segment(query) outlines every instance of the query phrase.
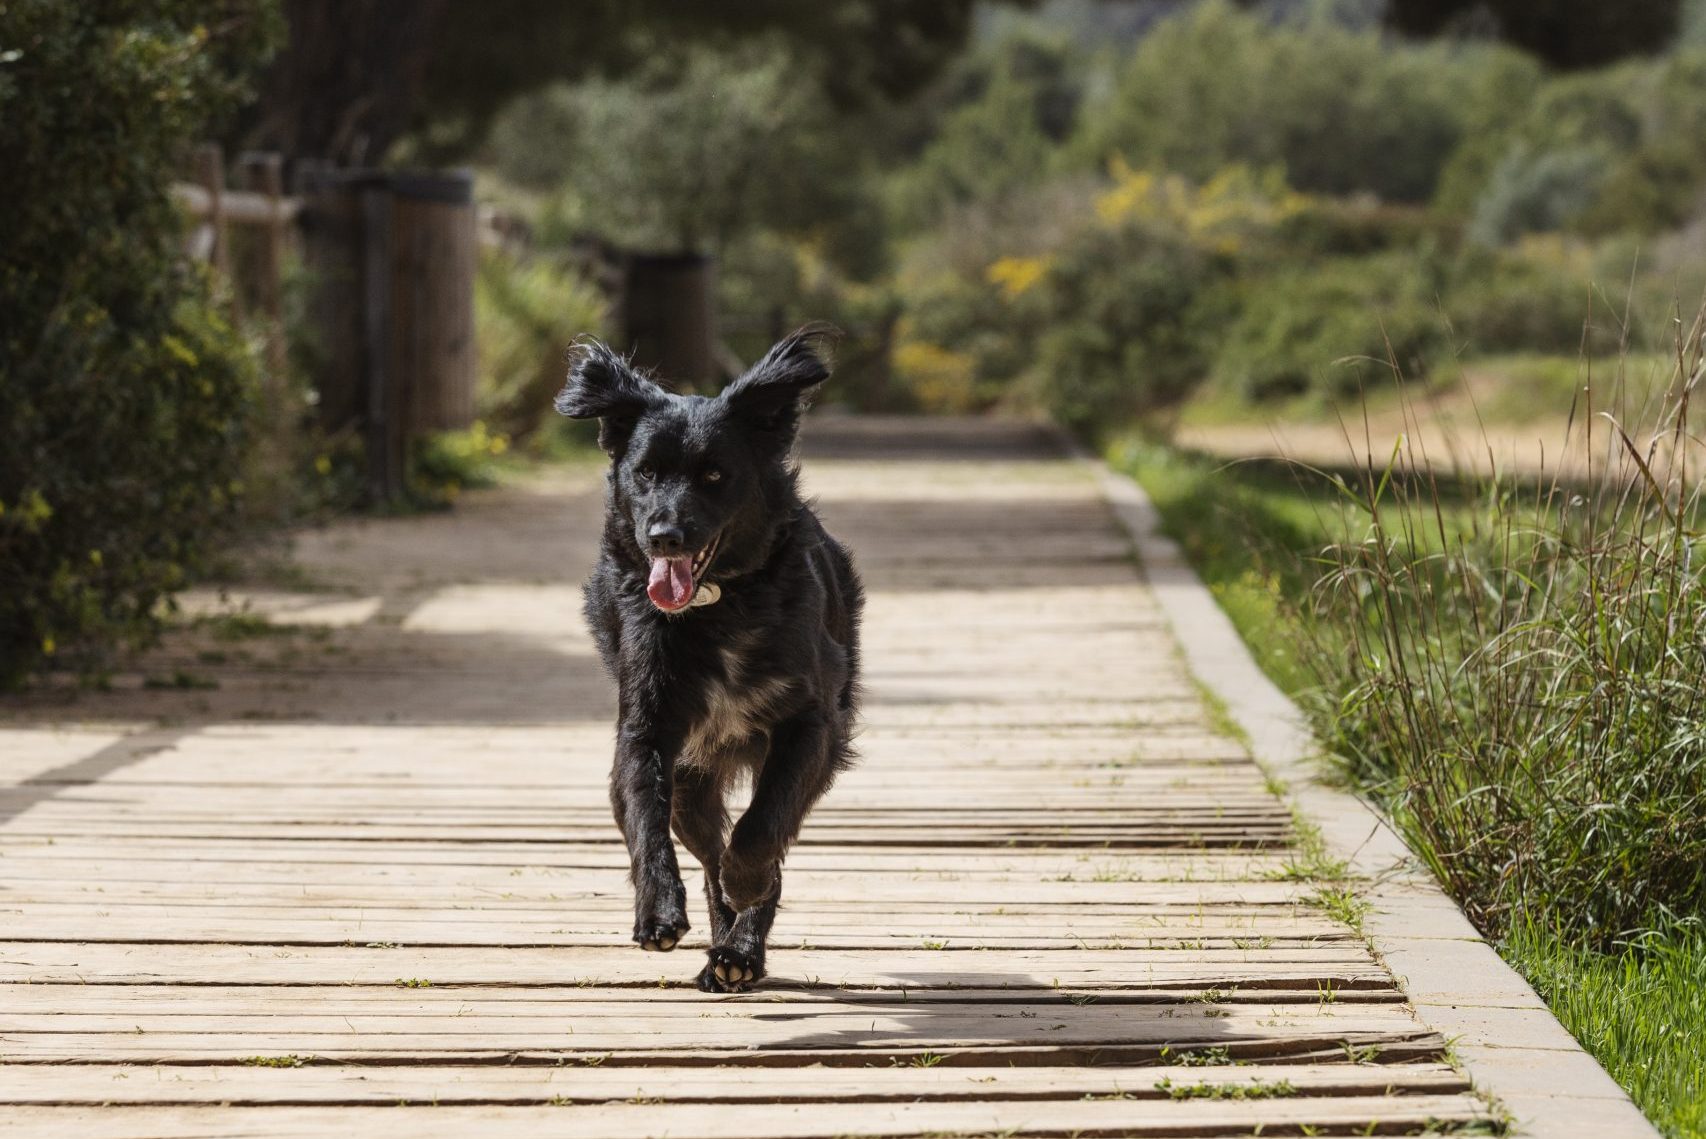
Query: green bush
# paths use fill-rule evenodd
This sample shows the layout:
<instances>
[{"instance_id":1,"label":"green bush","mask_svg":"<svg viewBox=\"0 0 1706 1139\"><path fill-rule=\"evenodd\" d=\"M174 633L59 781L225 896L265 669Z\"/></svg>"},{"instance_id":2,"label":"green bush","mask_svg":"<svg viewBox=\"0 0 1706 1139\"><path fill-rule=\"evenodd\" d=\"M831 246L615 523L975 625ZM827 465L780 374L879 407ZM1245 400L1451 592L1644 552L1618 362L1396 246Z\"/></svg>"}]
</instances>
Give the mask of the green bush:
<instances>
[{"instance_id":1,"label":"green bush","mask_svg":"<svg viewBox=\"0 0 1706 1139\"><path fill-rule=\"evenodd\" d=\"M1696 205L1706 178L1706 154L1697 143L1706 127L1706 52L1695 49L1675 52L1659 62L1626 64L1593 72L1567 75L1538 84L1526 96L1508 99L1497 115L1478 120L1443 175L1435 203L1446 212L1474 215L1473 236L1492 245L1527 232L1563 229L1590 235L1655 232L1682 222Z\"/></svg>"},{"instance_id":2,"label":"green bush","mask_svg":"<svg viewBox=\"0 0 1706 1139\"><path fill-rule=\"evenodd\" d=\"M1225 261L1160 229L1130 224L1112 231L1087 230L1064 248L1049 271L1044 288L1048 315L1037 349L1034 382L1041 405L1067 427L1094 435L1129 422L1138 414L1176 404L1207 374L1214 319L1213 288L1227 270Z\"/></svg>"},{"instance_id":3,"label":"green bush","mask_svg":"<svg viewBox=\"0 0 1706 1139\"><path fill-rule=\"evenodd\" d=\"M0 55L0 198L7 216L0 266L0 382L0 685L16 683L46 658L91 664L98 649L151 634L161 603L197 565L207 542L232 515L254 386L251 353L213 304L209 279L184 263L178 246L182 225L165 191L188 143L240 92L243 78L264 56L277 31L269 4L229 0L212 21L205 4L184 0L138 0L108 4L68 4L55 0L13 0L5 6Z\"/></svg>"},{"instance_id":4,"label":"green bush","mask_svg":"<svg viewBox=\"0 0 1706 1139\"><path fill-rule=\"evenodd\" d=\"M1521 145L1512 149L1492 171L1475 205L1468 232L1472 240L1494 248L1527 234L1558 231L1568 228L1594 203L1611 161L1610 156L1598 147L1581 146L1535 152Z\"/></svg>"},{"instance_id":5,"label":"green bush","mask_svg":"<svg viewBox=\"0 0 1706 1139\"><path fill-rule=\"evenodd\" d=\"M1240 283L1241 311L1226 330L1213 365L1216 382L1250 400L1262 400L1311 393L1332 399L1393 382L1395 362L1403 378L1421 378L1448 343L1445 320L1438 307L1441 280L1436 259L1424 253L1402 251L1357 258L1342 258L1307 267L1291 266Z\"/></svg>"},{"instance_id":6,"label":"green bush","mask_svg":"<svg viewBox=\"0 0 1706 1139\"><path fill-rule=\"evenodd\" d=\"M799 65L785 53L756 44L744 51L719 53L704 47L662 59L647 73L556 87L521 98L494 124L493 153L498 172L522 185L558 189L568 200L555 206L563 224L586 229L618 243L647 250L716 252L753 229L813 230L859 210L865 193L861 149L844 143L842 124L818 84L800 79Z\"/></svg>"},{"instance_id":7,"label":"green bush","mask_svg":"<svg viewBox=\"0 0 1706 1139\"><path fill-rule=\"evenodd\" d=\"M1599 355L1615 355L1624 333L1620 290L1614 303L1592 285L1593 271L1577 259L1545 256L1537 252L1471 250L1452 269L1452 281L1445 291L1445 305L1458 346L1468 355L1515 352L1560 354L1572 360L1585 347Z\"/></svg>"},{"instance_id":8,"label":"green bush","mask_svg":"<svg viewBox=\"0 0 1706 1139\"><path fill-rule=\"evenodd\" d=\"M1026 36L1016 36L972 57L951 77L952 101L935 125L934 135L919 155L892 177L889 192L891 211L901 231L911 232L929 228L955 207L1005 197L1037 184L1046 176L1057 146L1075 124L1079 94L1073 53L1065 46Z\"/></svg>"},{"instance_id":9,"label":"green bush","mask_svg":"<svg viewBox=\"0 0 1706 1139\"><path fill-rule=\"evenodd\" d=\"M1276 25L1260 15L1241 12L1225 0L1211 0L1167 21L1143 39L1119 73L1111 95L1084 108L1082 133L1073 146L1083 162L1098 166L1117 154L1135 167L1172 170L1202 181L1227 164L1283 165L1291 184L1304 191L1338 194L1368 191L1390 200L1423 201L1432 196L1438 176L1463 136L1465 117L1474 105L1480 61L1495 51L1399 45L1372 31L1355 31L1327 17Z\"/></svg>"},{"instance_id":10,"label":"green bush","mask_svg":"<svg viewBox=\"0 0 1706 1139\"><path fill-rule=\"evenodd\" d=\"M992 407L1035 360L1039 311L1036 294L1008 298L980 274L976 277L941 271L907 283L905 319L901 327L901 347L922 345L949 353L963 364L964 380L952 399L942 400L939 392L917 392L919 405L930 410L968 410ZM903 382L927 372L940 377L948 363L947 358L915 347L902 353L897 361Z\"/></svg>"},{"instance_id":11,"label":"green bush","mask_svg":"<svg viewBox=\"0 0 1706 1139\"><path fill-rule=\"evenodd\" d=\"M606 305L594 286L571 271L560 269L545 258L521 261L504 252L483 252L475 281L476 338L479 353L477 399L479 417L497 433L524 442L544 425L558 422L551 401L563 383L567 347L580 335L605 335Z\"/></svg>"}]
</instances>

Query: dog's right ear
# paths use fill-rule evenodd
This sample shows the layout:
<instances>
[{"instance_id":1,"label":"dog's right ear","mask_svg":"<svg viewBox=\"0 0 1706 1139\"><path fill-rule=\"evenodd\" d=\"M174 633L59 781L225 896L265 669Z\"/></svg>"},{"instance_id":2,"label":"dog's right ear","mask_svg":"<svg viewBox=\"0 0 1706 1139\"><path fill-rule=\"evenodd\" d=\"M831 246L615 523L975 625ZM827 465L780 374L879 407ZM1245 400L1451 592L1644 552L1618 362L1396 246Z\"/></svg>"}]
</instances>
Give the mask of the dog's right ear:
<instances>
[{"instance_id":1,"label":"dog's right ear","mask_svg":"<svg viewBox=\"0 0 1706 1139\"><path fill-rule=\"evenodd\" d=\"M618 456L625 447L639 417L665 397L665 390L632 367L628 361L599 340L587 339L576 344L570 351L571 366L566 385L556 398L555 407L558 412L573 419L599 419L599 444L609 455Z\"/></svg>"}]
</instances>

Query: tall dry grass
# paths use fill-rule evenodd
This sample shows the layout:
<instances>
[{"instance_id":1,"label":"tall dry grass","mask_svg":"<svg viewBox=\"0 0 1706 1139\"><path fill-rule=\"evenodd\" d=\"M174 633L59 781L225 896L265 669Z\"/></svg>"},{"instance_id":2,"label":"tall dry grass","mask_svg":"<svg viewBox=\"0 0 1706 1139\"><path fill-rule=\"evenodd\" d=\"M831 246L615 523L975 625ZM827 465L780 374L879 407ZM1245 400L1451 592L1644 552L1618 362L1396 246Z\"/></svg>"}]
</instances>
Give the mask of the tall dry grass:
<instances>
[{"instance_id":1,"label":"tall dry grass","mask_svg":"<svg viewBox=\"0 0 1706 1139\"><path fill-rule=\"evenodd\" d=\"M1701 380L1706 315L1677 324L1670 382L1639 435L1621 421L1628 411L1590 380L1578 394L1569 429L1592 438L1585 467L1537 482L1485 478L1466 507L1445 486L1428 457L1401 443L1387 464L1337 482L1360 521L1354 537L1326 547L1317 583L1297 614L1309 634L1316 720L1346 774L1381 799L1406 837L1483 930L1501 935L1519 914L1581 944L1602 947L1706 914L1706 537L1702 532L1702 443L1691 427L1691 403Z\"/></svg>"}]
</instances>

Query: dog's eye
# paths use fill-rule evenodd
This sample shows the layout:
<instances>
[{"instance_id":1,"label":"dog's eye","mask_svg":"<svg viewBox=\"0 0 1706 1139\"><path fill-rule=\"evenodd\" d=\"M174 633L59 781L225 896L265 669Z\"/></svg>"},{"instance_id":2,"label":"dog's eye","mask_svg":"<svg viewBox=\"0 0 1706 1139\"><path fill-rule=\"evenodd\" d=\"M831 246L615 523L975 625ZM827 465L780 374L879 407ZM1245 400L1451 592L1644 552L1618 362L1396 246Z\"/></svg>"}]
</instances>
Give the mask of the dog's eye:
<instances>
[{"instance_id":1,"label":"dog's eye","mask_svg":"<svg viewBox=\"0 0 1706 1139\"><path fill-rule=\"evenodd\" d=\"M714 484L719 482L724 478L723 473L718 469L714 468L710 468L701 473L701 477L702 481L708 484Z\"/></svg>"},{"instance_id":2,"label":"dog's eye","mask_svg":"<svg viewBox=\"0 0 1706 1139\"><path fill-rule=\"evenodd\" d=\"M644 482L650 482L654 480L656 476L655 468L649 465L642 465L636 469L636 475L638 479Z\"/></svg>"}]
</instances>

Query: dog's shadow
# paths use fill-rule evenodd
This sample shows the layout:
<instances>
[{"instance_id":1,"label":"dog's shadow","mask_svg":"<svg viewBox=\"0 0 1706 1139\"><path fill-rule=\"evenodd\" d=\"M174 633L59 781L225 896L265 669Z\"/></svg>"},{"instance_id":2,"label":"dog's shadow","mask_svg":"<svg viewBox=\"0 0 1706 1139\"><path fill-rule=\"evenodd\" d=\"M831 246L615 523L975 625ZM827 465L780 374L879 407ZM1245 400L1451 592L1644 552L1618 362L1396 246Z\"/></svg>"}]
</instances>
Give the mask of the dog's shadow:
<instances>
[{"instance_id":1,"label":"dog's shadow","mask_svg":"<svg viewBox=\"0 0 1706 1139\"><path fill-rule=\"evenodd\" d=\"M784 1001L780 1006L753 1010L750 1018L760 1023L798 1025L801 1031L767 1045L767 1049L822 1053L822 1064L928 1066L939 1064L1069 1064L1155 1062L1184 1053L1262 1047L1265 1041L1233 1027L1224 1007L1191 994L1145 988L1072 987L1024 973L962 967L911 973L886 972L870 986L822 986L774 975L753 992L733 999L753 1003Z\"/></svg>"}]
</instances>

